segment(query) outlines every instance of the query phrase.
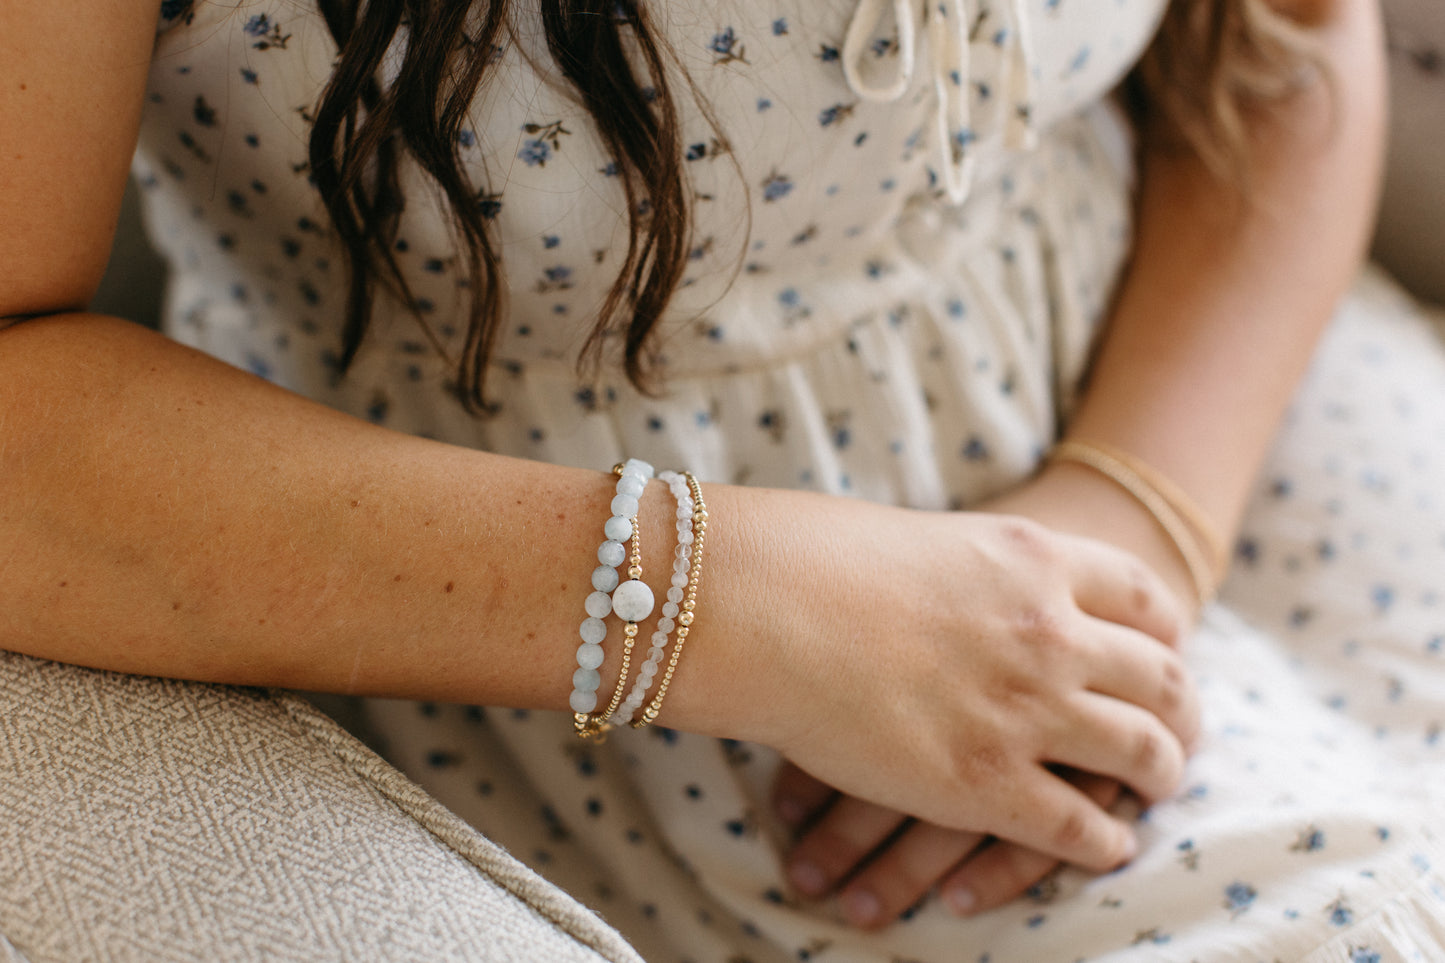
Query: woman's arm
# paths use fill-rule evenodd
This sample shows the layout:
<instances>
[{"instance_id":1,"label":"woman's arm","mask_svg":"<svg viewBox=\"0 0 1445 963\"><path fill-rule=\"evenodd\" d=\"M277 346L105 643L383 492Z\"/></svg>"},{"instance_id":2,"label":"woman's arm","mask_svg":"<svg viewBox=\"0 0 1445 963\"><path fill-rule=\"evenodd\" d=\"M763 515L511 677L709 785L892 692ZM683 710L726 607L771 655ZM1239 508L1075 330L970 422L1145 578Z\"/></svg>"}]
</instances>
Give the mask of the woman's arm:
<instances>
[{"instance_id":1,"label":"woman's arm","mask_svg":"<svg viewBox=\"0 0 1445 963\"><path fill-rule=\"evenodd\" d=\"M1365 248L1378 189L1385 129L1383 45L1376 0L1324 0L1291 5L1289 13L1313 25L1334 85L1319 82L1255 120L1249 200L1190 158L1150 152L1144 158L1136 247L1086 393L1067 435L1103 441L1136 454L1179 484L1228 536L1235 530L1256 472L1323 325L1353 278ZM859 872L858 866L901 822L900 816L845 796L793 769L785 769L775 790L781 814L797 826L831 803L832 809L801 839L790 858L795 880L810 895L822 895L849 877L842 903L859 926L882 926L939 884L949 904L962 913L985 910L1016 898L1057 864L1051 857L997 842L969 857L982 838L918 824ZM1168 580L1184 607L1194 608L1194 588L1180 555L1153 519L1115 483L1077 464L1059 463L987 507L1118 545L1145 559ZM1107 804L1118 789L1090 776L1081 787Z\"/></svg>"},{"instance_id":2,"label":"woman's arm","mask_svg":"<svg viewBox=\"0 0 1445 963\"><path fill-rule=\"evenodd\" d=\"M1256 474L1326 321L1355 276L1367 246L1381 180L1386 112L1382 30L1376 0L1319 0L1287 8L1313 27L1329 77L1254 118L1249 197L1213 178L1193 158L1152 152L1145 155L1135 252L1083 400L1066 434L1110 443L1141 458L1181 486L1228 537L1236 530ZM1188 598L1190 594L1178 555L1160 536L1160 529L1119 488L1077 465L1058 465L1045 475L1068 476L1069 501L1095 489L1097 498L1056 519L1068 529L1106 538L1146 556ZM1044 495L1056 481L1042 479L1037 504L1061 501Z\"/></svg>"},{"instance_id":3,"label":"woman's arm","mask_svg":"<svg viewBox=\"0 0 1445 963\"><path fill-rule=\"evenodd\" d=\"M399 434L325 408L133 325L81 312L99 277L137 124L156 2L57 0L8 9L0 61L0 317L27 318L0 333L0 646L89 666L180 677L564 710L583 607L611 492L609 475L515 460ZM661 720L670 726L770 743L845 790L952 827L988 831L1099 869L1115 865L1131 852L1131 830L1053 774L1053 764L1096 770L1154 796L1172 790L1198 716L1177 656L1155 639L1174 637L1179 622L1163 585L1137 562L1106 546L983 514L934 515L814 495L707 485L710 522L698 616ZM655 594L665 587L674 525L666 491L654 484L642 507L644 554Z\"/></svg>"}]
</instances>

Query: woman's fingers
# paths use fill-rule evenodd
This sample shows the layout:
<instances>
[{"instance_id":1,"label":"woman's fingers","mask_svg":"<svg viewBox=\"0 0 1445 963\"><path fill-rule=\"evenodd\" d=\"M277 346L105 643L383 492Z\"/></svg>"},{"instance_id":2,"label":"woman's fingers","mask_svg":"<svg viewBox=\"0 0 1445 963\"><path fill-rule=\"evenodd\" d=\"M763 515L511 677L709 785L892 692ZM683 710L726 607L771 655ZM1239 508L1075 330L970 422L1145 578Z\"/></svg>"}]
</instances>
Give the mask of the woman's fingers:
<instances>
[{"instance_id":1,"label":"woman's fingers","mask_svg":"<svg viewBox=\"0 0 1445 963\"><path fill-rule=\"evenodd\" d=\"M850 924L867 929L877 928L891 922L926 896L945 875L979 846L985 838L980 834L946 829L932 824L918 822L913 824L863 868L841 891L839 902Z\"/></svg>"},{"instance_id":2,"label":"woman's fingers","mask_svg":"<svg viewBox=\"0 0 1445 963\"><path fill-rule=\"evenodd\" d=\"M831 891L904 823L905 817L899 812L849 796L842 796L800 840L789 855L786 870L789 880L803 895L817 897Z\"/></svg>"},{"instance_id":3,"label":"woman's fingers","mask_svg":"<svg viewBox=\"0 0 1445 963\"><path fill-rule=\"evenodd\" d=\"M1092 631L1099 655L1091 661L1092 671L1085 683L1090 691L1115 698L1139 707L1153 714L1171 730L1188 751L1199 736L1201 721L1200 701L1187 667L1178 653L1138 631L1100 620L1093 620Z\"/></svg>"},{"instance_id":4,"label":"woman's fingers","mask_svg":"<svg viewBox=\"0 0 1445 963\"><path fill-rule=\"evenodd\" d=\"M1069 711L1060 719L1065 728L1049 753L1049 762L1061 764L1083 772L1110 777L1132 788L1146 801L1156 801L1172 795L1182 781L1186 757L1180 740L1151 712L1121 700L1091 692L1081 692L1069 698Z\"/></svg>"},{"instance_id":5,"label":"woman's fingers","mask_svg":"<svg viewBox=\"0 0 1445 963\"><path fill-rule=\"evenodd\" d=\"M977 851L941 880L939 887L940 896L953 912L964 915L985 911L1007 904L1022 895L1056 869L1059 863L1051 857L1010 842L995 840ZM1107 808L1116 801L1121 791L1119 783L1113 779L1080 773L1070 775L1070 781L1098 805Z\"/></svg>"},{"instance_id":6,"label":"woman's fingers","mask_svg":"<svg viewBox=\"0 0 1445 963\"><path fill-rule=\"evenodd\" d=\"M829 804L837 794L836 790L805 772L785 759L781 764L774 781L772 799L775 810L784 823L793 829L797 829L813 818Z\"/></svg>"},{"instance_id":7,"label":"woman's fingers","mask_svg":"<svg viewBox=\"0 0 1445 963\"><path fill-rule=\"evenodd\" d=\"M1135 629L1171 646L1176 646L1182 637L1186 622L1180 604L1165 582L1142 560L1114 546L1089 538L1065 536L1067 561L1076 605L1087 614Z\"/></svg>"},{"instance_id":8,"label":"woman's fingers","mask_svg":"<svg viewBox=\"0 0 1445 963\"><path fill-rule=\"evenodd\" d=\"M1137 853L1138 843L1132 827L1125 821L1110 815L1102 807L1064 779L1041 768L1029 777L1021 779L1013 796L1015 805L1002 820L996 835L1055 859L1098 872L1110 871L1129 861Z\"/></svg>"}]
</instances>

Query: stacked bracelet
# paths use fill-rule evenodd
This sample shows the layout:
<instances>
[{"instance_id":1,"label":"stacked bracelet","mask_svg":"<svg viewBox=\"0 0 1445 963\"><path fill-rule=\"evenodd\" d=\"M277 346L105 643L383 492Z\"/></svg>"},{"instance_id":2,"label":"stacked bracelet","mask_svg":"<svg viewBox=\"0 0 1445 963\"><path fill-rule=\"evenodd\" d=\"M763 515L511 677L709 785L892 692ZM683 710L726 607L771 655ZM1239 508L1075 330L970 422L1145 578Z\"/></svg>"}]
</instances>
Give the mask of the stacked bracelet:
<instances>
[{"instance_id":1,"label":"stacked bracelet","mask_svg":"<svg viewBox=\"0 0 1445 963\"><path fill-rule=\"evenodd\" d=\"M654 611L653 591L642 581L642 564L637 516L641 496L654 471L650 465L634 459L613 468L619 479L610 517L604 527L605 540L597 553L600 564L591 577L594 590L586 599L587 618L580 627L583 643L578 649L570 701L576 732L581 738L602 740L610 729L625 722L638 729L656 720L694 618L707 516L699 482L689 473L663 472L658 478L668 484L677 504L676 516L677 538L670 586L653 635L647 660L641 664L626 699L628 673L640 623ZM599 710L600 668L604 660L602 644L607 634L606 617L613 613L625 622L625 641L617 684L605 709ZM658 691L639 719L633 719L660 672ZM626 582L620 579L617 568L627 556L626 542L632 543ZM662 667L670 632L677 635L666 668Z\"/></svg>"},{"instance_id":2,"label":"stacked bracelet","mask_svg":"<svg viewBox=\"0 0 1445 963\"><path fill-rule=\"evenodd\" d=\"M614 724L629 723L643 702L663 659L669 635L675 627L689 579L689 561L693 553L694 533L694 503L689 490L687 480L676 472L664 471L657 475L658 480L668 485L676 501L677 546L674 555L674 570L660 618L651 639L652 643L647 660L639 666L637 678L627 699L616 712L609 715L608 721Z\"/></svg>"},{"instance_id":3,"label":"stacked bracelet","mask_svg":"<svg viewBox=\"0 0 1445 963\"><path fill-rule=\"evenodd\" d=\"M695 539L691 544L691 564L688 575L687 590L677 615L676 641L666 669L660 681L657 693L639 720L630 723L635 728L641 728L655 721L678 663L685 642L695 618L696 599L700 576L708 516L699 483L691 473L683 472L692 497L692 523ZM664 615L670 610L664 605Z\"/></svg>"},{"instance_id":4,"label":"stacked bracelet","mask_svg":"<svg viewBox=\"0 0 1445 963\"><path fill-rule=\"evenodd\" d=\"M1050 455L1053 460L1074 462L1088 467L1115 482L1145 508L1164 531L1185 563L1200 604L1208 603L1213 597L1228 561L1223 539L1203 511L1176 485L1160 473L1132 455L1101 443L1076 440L1060 442Z\"/></svg>"},{"instance_id":5,"label":"stacked bracelet","mask_svg":"<svg viewBox=\"0 0 1445 963\"><path fill-rule=\"evenodd\" d=\"M581 623L580 634L583 641L576 654L578 668L573 676L574 689L569 699L578 736L588 737L599 732L602 716L591 715L597 706L597 691L601 683L599 670L604 658L602 645L607 633L605 617L614 611L630 623L632 637L637 633L636 622L650 613L653 603L651 590L641 581L640 548L636 519L641 496L654 472L651 465L635 458L613 468L618 477L615 496L611 504L612 515L604 525L605 540L598 549L599 564L592 576L593 592L586 598L585 607L588 617ZM628 582L621 583L616 569L628 555L624 542L632 541L632 556Z\"/></svg>"}]
</instances>

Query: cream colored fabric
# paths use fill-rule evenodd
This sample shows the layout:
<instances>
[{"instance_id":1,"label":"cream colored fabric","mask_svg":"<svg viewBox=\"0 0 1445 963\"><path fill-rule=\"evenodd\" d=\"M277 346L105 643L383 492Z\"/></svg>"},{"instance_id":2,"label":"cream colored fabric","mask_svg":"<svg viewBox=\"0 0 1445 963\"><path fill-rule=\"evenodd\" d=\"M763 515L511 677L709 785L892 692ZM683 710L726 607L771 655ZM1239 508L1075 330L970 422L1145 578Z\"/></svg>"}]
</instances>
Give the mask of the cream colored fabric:
<instances>
[{"instance_id":1,"label":"cream colored fabric","mask_svg":"<svg viewBox=\"0 0 1445 963\"><path fill-rule=\"evenodd\" d=\"M99 673L4 653L0 663L0 963L99 960L337 960L636 961L640 959L610 927L468 827L315 709L295 695Z\"/></svg>"}]
</instances>

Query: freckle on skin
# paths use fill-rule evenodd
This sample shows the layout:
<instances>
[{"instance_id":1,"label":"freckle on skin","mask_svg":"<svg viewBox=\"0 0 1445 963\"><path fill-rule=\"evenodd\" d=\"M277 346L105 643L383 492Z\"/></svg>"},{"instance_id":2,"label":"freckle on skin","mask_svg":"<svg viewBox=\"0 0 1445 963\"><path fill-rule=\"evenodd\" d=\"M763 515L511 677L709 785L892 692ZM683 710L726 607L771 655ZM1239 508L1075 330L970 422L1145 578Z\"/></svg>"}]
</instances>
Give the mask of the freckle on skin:
<instances>
[{"instance_id":1,"label":"freckle on skin","mask_svg":"<svg viewBox=\"0 0 1445 963\"><path fill-rule=\"evenodd\" d=\"M451 593L454 589L454 582L450 582L446 583L445 590L447 593Z\"/></svg>"},{"instance_id":2,"label":"freckle on skin","mask_svg":"<svg viewBox=\"0 0 1445 963\"><path fill-rule=\"evenodd\" d=\"M402 574L397 574L394 578L394 582L401 582L403 578Z\"/></svg>"},{"instance_id":3,"label":"freckle on skin","mask_svg":"<svg viewBox=\"0 0 1445 963\"><path fill-rule=\"evenodd\" d=\"M62 581L59 583L59 587L63 588L68 586L68 581Z\"/></svg>"},{"instance_id":4,"label":"freckle on skin","mask_svg":"<svg viewBox=\"0 0 1445 963\"><path fill-rule=\"evenodd\" d=\"M353 500L350 504L352 508L357 508L360 504L358 500Z\"/></svg>"},{"instance_id":5,"label":"freckle on skin","mask_svg":"<svg viewBox=\"0 0 1445 963\"><path fill-rule=\"evenodd\" d=\"M172 611L179 611L181 608L181 603L177 602L173 602L172 607Z\"/></svg>"}]
</instances>

